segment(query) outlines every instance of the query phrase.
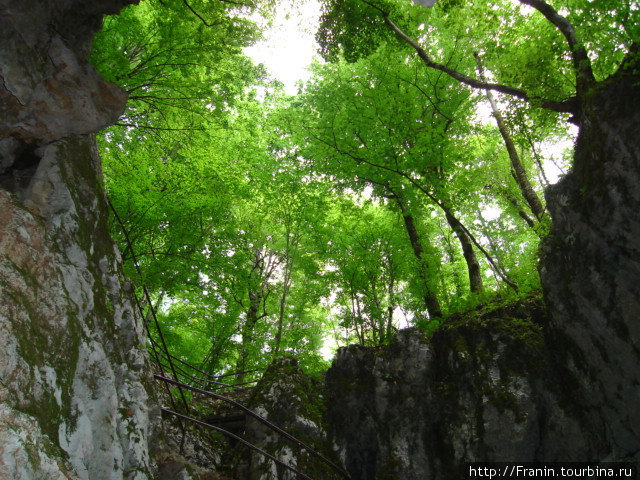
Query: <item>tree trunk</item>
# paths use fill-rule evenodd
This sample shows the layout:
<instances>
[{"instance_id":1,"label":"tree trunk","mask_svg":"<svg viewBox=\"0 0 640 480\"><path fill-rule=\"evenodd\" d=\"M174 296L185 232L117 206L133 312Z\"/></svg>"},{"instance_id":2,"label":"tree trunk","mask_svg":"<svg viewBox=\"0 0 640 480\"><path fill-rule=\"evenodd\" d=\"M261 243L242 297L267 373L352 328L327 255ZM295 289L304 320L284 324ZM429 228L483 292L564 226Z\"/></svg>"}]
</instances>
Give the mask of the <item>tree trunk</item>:
<instances>
[{"instance_id":1,"label":"tree trunk","mask_svg":"<svg viewBox=\"0 0 640 480\"><path fill-rule=\"evenodd\" d=\"M256 250L250 276L250 282L248 294L249 304L245 314L246 318L241 330L241 345L239 358L236 367L236 383L240 384L245 381L245 372L247 368L250 347L253 342L253 335L255 327L259 319L258 313L265 294L266 281L269 279L269 273L265 271L264 259L259 251ZM257 283L255 280L257 275Z\"/></svg>"},{"instance_id":2,"label":"tree trunk","mask_svg":"<svg viewBox=\"0 0 640 480\"><path fill-rule=\"evenodd\" d=\"M295 245L291 246L290 232L287 231L284 274L282 295L280 301L278 320L276 336L275 337L274 356L278 354L280 349L281 343L284 320L286 309L287 299L290 287L294 257L298 244L299 237L295 234Z\"/></svg>"},{"instance_id":3,"label":"tree trunk","mask_svg":"<svg viewBox=\"0 0 640 480\"><path fill-rule=\"evenodd\" d=\"M259 303L255 309L252 302L246 315L248 316L246 318L240 334L242 338L242 344L240 347L240 355L236 364L236 384L244 383L245 379L245 372L247 368L249 357L249 350L253 341L253 332L258 322L258 313Z\"/></svg>"},{"instance_id":4,"label":"tree trunk","mask_svg":"<svg viewBox=\"0 0 640 480\"><path fill-rule=\"evenodd\" d=\"M365 340L363 320L360 304L359 300L356 293L352 291L352 307L354 318L354 325L356 332L360 345L365 346Z\"/></svg>"},{"instance_id":5,"label":"tree trunk","mask_svg":"<svg viewBox=\"0 0 640 480\"><path fill-rule=\"evenodd\" d=\"M393 261L390 255L388 255L387 258L389 277L389 281L387 287L387 295L388 299L387 304L387 319L385 333L385 341L390 340L393 333L393 315L395 308L395 295L394 291L395 283L395 277L393 269Z\"/></svg>"},{"instance_id":6,"label":"tree trunk","mask_svg":"<svg viewBox=\"0 0 640 480\"><path fill-rule=\"evenodd\" d=\"M383 343L384 335L384 323L385 323L383 315L382 306L376 288L376 282L370 278L369 281L371 289L371 294L375 308L375 312L371 312L371 320L370 318L373 344L376 345L380 345Z\"/></svg>"},{"instance_id":7,"label":"tree trunk","mask_svg":"<svg viewBox=\"0 0 640 480\"><path fill-rule=\"evenodd\" d=\"M474 293L478 293L482 292L484 288L483 283L480 265L478 261L471 241L458 220L450 211L447 211L445 215L448 223L456 235L460 242L465 260L466 261L470 285L470 291Z\"/></svg>"},{"instance_id":8,"label":"tree trunk","mask_svg":"<svg viewBox=\"0 0 640 480\"><path fill-rule=\"evenodd\" d=\"M424 289L424 303L431 318L442 316L442 310L431 281L430 275L433 275L435 269L427 261L424 257L424 249L412 215L408 211L404 202L399 195L394 195L397 204L400 209L408 236L415 256L419 264L419 273Z\"/></svg>"},{"instance_id":9,"label":"tree trunk","mask_svg":"<svg viewBox=\"0 0 640 480\"><path fill-rule=\"evenodd\" d=\"M512 175L518 186L524 198L535 217L540 220L544 213L544 208L540 199L533 188L531 184L517 152L515 145L508 130L491 91L488 89L485 93L489 102L499 131L505 144L510 159L512 170ZM482 64L479 55L476 55L479 77L485 82Z\"/></svg>"}]
</instances>

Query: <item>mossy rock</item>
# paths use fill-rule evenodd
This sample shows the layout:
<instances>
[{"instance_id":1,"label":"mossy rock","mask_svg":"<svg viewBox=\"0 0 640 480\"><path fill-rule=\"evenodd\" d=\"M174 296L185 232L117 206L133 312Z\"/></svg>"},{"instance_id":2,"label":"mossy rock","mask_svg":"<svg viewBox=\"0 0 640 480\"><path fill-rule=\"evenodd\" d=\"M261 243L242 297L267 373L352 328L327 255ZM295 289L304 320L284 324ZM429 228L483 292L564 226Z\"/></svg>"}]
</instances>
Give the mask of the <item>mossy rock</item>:
<instances>
[{"instance_id":1,"label":"mossy rock","mask_svg":"<svg viewBox=\"0 0 640 480\"><path fill-rule=\"evenodd\" d=\"M546 320L546 309L540 296L535 295L506 304L488 304L467 312L454 315L446 320L436 329L431 340L434 348L443 347L458 353L472 355L485 360L495 357L498 344L502 344L504 348L499 357L500 368L515 375L524 375L539 374L548 364L548 355L542 326Z\"/></svg>"}]
</instances>

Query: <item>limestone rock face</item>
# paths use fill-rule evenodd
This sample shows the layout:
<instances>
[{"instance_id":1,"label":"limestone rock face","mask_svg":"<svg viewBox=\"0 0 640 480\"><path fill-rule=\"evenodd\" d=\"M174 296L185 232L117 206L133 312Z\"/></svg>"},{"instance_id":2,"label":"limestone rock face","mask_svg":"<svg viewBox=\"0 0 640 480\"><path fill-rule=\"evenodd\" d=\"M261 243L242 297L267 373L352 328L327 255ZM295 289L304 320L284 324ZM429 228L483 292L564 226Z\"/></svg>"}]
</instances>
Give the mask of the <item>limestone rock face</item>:
<instances>
[{"instance_id":1,"label":"limestone rock face","mask_svg":"<svg viewBox=\"0 0 640 480\"><path fill-rule=\"evenodd\" d=\"M565 370L565 378L572 379L573 402L584 414L584 425L595 458L638 459L640 455L640 347L640 138L640 87L637 74L640 62L636 53L635 63L595 87L583 101L579 122L581 127L577 142L573 171L547 192L547 202L553 221L551 235L544 243L541 276L551 315L548 331L551 347L558 355L557 364Z\"/></svg>"},{"instance_id":2,"label":"limestone rock face","mask_svg":"<svg viewBox=\"0 0 640 480\"><path fill-rule=\"evenodd\" d=\"M321 384L301 371L295 359L283 356L272 363L254 389L248 406L256 413L289 433L333 462L338 463L324 428L322 412L324 408ZM254 418L247 416L244 431L245 438L250 439L253 444L277 458L284 463L293 467L313 478L330 480L340 478L332 469L302 447L297 446ZM276 464L255 451L244 449L241 455L237 457L234 477L250 480L295 480L296 474Z\"/></svg>"},{"instance_id":3,"label":"limestone rock face","mask_svg":"<svg viewBox=\"0 0 640 480\"><path fill-rule=\"evenodd\" d=\"M105 13L115 13L131 0L82 1L78 0L0 0L0 477L15 480L48 479L147 479L149 475L147 390L143 382L146 360L143 330L123 286L119 255L110 237L100 162L91 133L112 121L121 113L126 97L118 88L101 80L86 61L90 42Z\"/></svg>"},{"instance_id":4,"label":"limestone rock face","mask_svg":"<svg viewBox=\"0 0 640 480\"><path fill-rule=\"evenodd\" d=\"M540 318L536 335L529 327L519 331L499 322L469 323L438 330L428 342L410 339L405 332L391 345L379 350L351 347L342 350L327 377L330 407L328 420L353 480L385 478L464 478L460 466L467 461L640 461L640 290L640 84L638 78L640 59L637 46L618 72L580 95L575 120L580 126L572 172L547 191L547 205L553 219L551 233L542 244L541 275L549 315Z\"/></svg>"},{"instance_id":5,"label":"limestone rock face","mask_svg":"<svg viewBox=\"0 0 640 480\"><path fill-rule=\"evenodd\" d=\"M328 411L326 418L327 427L338 447L344 464L354 480L395 479L457 479L466 477L464 462L505 461L557 461L580 457L586 453L579 421L565 401L566 396L551 366L542 333L543 309L540 302L526 303L490 311L471 318L452 318L427 341L416 329L402 330L389 346L374 348L354 346L342 348L327 375L326 386Z\"/></svg>"},{"instance_id":6,"label":"limestone rock face","mask_svg":"<svg viewBox=\"0 0 640 480\"><path fill-rule=\"evenodd\" d=\"M0 153L4 154L0 167L7 168L11 152L19 152L27 146L38 146L69 135L93 132L114 122L121 113L127 96L117 87L104 81L87 62L91 39L101 26L102 15L117 13L124 5L138 2L134 0L108 0L97 2L78 0L0 0Z\"/></svg>"},{"instance_id":7,"label":"limestone rock face","mask_svg":"<svg viewBox=\"0 0 640 480\"><path fill-rule=\"evenodd\" d=\"M42 149L42 158L28 188L20 198L0 189L0 287L3 300L0 304L0 417L0 443L5 449L0 466L0 478L28 479L35 478L58 478L53 473L48 477L39 476L43 468L49 472L58 463L61 472L78 479L144 479L149 466L147 439L148 422L147 392L142 382L145 359L143 330L122 287L119 265L120 259L108 234L107 213L98 174L99 164L93 138L86 136L61 140ZM29 453L31 448L58 460L38 462ZM30 459L36 464L11 463L10 457ZM26 428L11 428L15 424Z\"/></svg>"}]
</instances>

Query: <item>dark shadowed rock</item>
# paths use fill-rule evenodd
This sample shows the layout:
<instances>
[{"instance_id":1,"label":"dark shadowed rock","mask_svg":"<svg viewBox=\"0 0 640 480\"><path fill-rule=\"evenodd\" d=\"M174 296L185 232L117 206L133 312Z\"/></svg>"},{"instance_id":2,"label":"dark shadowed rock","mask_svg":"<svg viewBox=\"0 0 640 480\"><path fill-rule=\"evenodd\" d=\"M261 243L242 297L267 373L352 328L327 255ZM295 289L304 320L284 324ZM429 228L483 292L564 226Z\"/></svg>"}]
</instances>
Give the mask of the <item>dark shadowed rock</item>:
<instances>
[{"instance_id":1,"label":"dark shadowed rock","mask_svg":"<svg viewBox=\"0 0 640 480\"><path fill-rule=\"evenodd\" d=\"M323 415L324 407L321 383L303 372L294 358L281 356L272 363L254 389L249 404L253 411L273 423L334 462L338 462L323 425ZM334 480L340 477L329 467L305 449L286 439L255 419L247 416L244 436L257 446L289 465L316 479ZM294 480L296 475L256 452L238 446L239 454L236 458L235 477L250 480Z\"/></svg>"},{"instance_id":2,"label":"dark shadowed rock","mask_svg":"<svg viewBox=\"0 0 640 480\"><path fill-rule=\"evenodd\" d=\"M544 242L541 275L551 315L547 330L551 349L558 354L557 364L572 381L572 400L576 409L584 412L583 423L594 458L640 459L640 361L640 137L637 132L640 121L640 85L637 80L640 63L637 54L629 67L594 87L583 100L582 110L578 119L581 127L577 142L573 172L547 191L547 203L553 219L552 235Z\"/></svg>"},{"instance_id":3,"label":"dark shadowed rock","mask_svg":"<svg viewBox=\"0 0 640 480\"><path fill-rule=\"evenodd\" d=\"M552 368L540 325L546 317L540 300L530 300L515 305L475 312L451 318L428 339L417 329L402 330L389 346L373 348L353 346L341 349L326 379L328 409L327 426L339 448L344 464L354 480L395 479L464 479L464 463L476 461L556 461L583 457L587 452L576 415L566 403L567 396Z\"/></svg>"}]
</instances>

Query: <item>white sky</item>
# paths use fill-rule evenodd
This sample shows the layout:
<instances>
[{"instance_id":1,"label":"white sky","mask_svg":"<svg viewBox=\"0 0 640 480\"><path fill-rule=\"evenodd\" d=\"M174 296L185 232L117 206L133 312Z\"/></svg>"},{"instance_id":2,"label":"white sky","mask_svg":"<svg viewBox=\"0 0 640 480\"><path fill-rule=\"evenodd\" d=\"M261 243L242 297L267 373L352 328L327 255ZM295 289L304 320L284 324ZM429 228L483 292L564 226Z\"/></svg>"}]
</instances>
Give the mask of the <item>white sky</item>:
<instances>
[{"instance_id":1,"label":"white sky","mask_svg":"<svg viewBox=\"0 0 640 480\"><path fill-rule=\"evenodd\" d=\"M321 7L319 0L305 0L297 6L288 5L289 2L277 6L273 25L265 32L263 40L245 49L245 53L257 63L263 63L272 77L284 83L286 92L292 94L297 93L296 82L310 79L310 73L306 70L315 55L316 47L314 36L319 22Z\"/></svg>"}]
</instances>

